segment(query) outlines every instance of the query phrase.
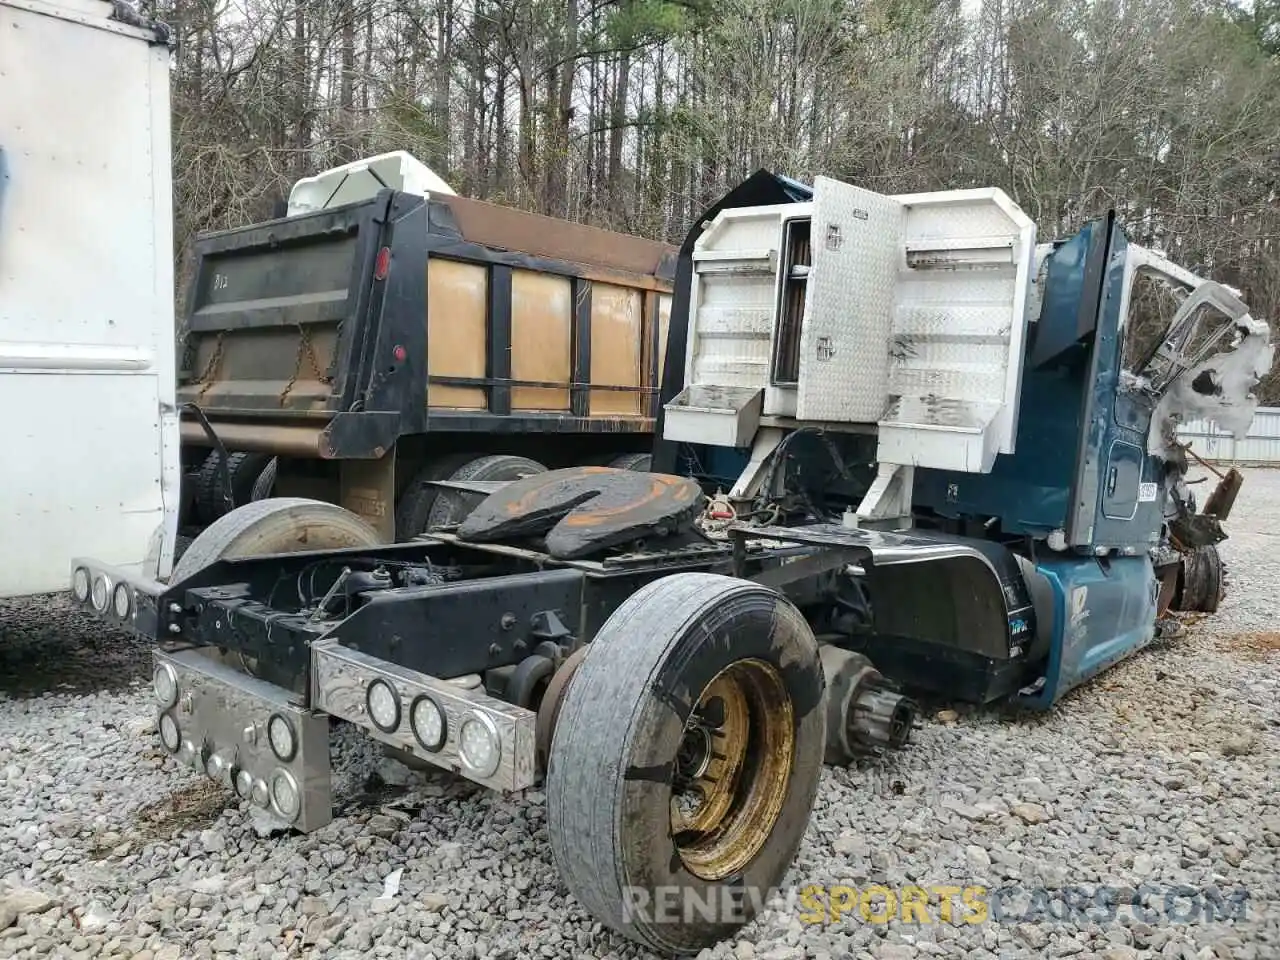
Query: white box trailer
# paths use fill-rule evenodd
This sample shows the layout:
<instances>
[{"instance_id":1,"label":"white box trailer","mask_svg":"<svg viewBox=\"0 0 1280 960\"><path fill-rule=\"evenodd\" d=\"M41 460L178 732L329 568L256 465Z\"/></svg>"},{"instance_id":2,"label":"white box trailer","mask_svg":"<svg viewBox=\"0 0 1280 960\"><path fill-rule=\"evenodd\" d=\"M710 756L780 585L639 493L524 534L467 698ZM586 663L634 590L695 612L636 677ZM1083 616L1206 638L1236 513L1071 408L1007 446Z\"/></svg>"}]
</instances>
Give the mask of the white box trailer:
<instances>
[{"instance_id":1,"label":"white box trailer","mask_svg":"<svg viewBox=\"0 0 1280 960\"><path fill-rule=\"evenodd\" d=\"M169 574L179 495L179 431L175 404L169 31L142 18L125 3L96 0L0 0L0 598L66 590L72 557L90 554L159 578Z\"/></svg>"}]
</instances>

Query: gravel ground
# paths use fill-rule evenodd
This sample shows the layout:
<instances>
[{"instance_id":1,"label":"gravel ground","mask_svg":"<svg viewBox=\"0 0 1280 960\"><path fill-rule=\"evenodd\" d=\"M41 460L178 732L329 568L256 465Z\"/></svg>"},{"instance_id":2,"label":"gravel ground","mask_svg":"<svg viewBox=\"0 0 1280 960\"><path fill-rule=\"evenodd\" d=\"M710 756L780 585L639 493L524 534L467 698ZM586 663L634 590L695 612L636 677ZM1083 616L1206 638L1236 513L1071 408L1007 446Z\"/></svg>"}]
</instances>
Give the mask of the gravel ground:
<instances>
[{"instance_id":1,"label":"gravel ground","mask_svg":"<svg viewBox=\"0 0 1280 960\"><path fill-rule=\"evenodd\" d=\"M812 923L814 900L785 901L705 956L729 958L1086 957L1279 958L1280 950L1280 600L1275 587L1280 571L1280 471L1250 471L1224 553L1230 567L1231 591L1219 615L1188 623L1187 637L1157 646L1121 664L1046 716L933 705L907 751L854 769L827 769L812 823L788 884L823 886L840 904L848 894L832 887L985 886L986 923L957 901L948 923L938 903L887 923L867 921L854 909L827 923ZM339 736L335 762L344 806L334 823L311 836L271 834L227 794L181 769L161 751L151 727L144 647L79 616L56 598L0 606L0 956L199 957L639 957L643 952L594 925L560 885L550 860L542 793L502 798L459 781L417 775L379 757L361 737ZM398 895L382 896L392 871L401 871ZM884 912L880 893L867 907L875 917Z\"/></svg>"}]
</instances>

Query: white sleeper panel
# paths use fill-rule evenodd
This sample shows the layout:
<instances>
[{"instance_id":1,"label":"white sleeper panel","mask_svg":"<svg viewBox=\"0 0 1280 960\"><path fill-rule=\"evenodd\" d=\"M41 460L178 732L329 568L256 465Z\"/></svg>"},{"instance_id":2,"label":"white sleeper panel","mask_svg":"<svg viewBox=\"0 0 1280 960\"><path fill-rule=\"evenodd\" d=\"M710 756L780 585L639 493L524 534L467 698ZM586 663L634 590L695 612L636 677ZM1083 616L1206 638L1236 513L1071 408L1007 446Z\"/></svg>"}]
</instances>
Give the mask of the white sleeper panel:
<instances>
[{"instance_id":1,"label":"white sleeper panel","mask_svg":"<svg viewBox=\"0 0 1280 960\"><path fill-rule=\"evenodd\" d=\"M693 322L688 344L687 385L763 388L768 382L780 225L783 213L793 211L787 204L723 210L697 240L693 256L694 274L691 296Z\"/></svg>"},{"instance_id":2,"label":"white sleeper panel","mask_svg":"<svg viewBox=\"0 0 1280 960\"><path fill-rule=\"evenodd\" d=\"M892 360L887 383L892 403L881 422L881 454L900 462L931 466L966 464L958 469L989 471L998 452L1014 452L1023 355L1036 253L1034 224L1003 192L992 188L897 196L906 209L904 236L906 274L899 285L895 307ZM957 431L950 440L957 450L942 454L947 431Z\"/></svg>"}]
</instances>

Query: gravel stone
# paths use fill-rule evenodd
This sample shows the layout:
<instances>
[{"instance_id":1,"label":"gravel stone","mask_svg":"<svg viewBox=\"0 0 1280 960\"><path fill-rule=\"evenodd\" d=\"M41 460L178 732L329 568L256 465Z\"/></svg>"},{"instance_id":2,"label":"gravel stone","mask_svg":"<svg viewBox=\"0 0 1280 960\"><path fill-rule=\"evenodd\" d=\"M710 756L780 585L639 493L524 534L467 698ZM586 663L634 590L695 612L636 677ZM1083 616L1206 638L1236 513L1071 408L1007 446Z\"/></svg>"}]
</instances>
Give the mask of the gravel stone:
<instances>
[{"instance_id":1,"label":"gravel stone","mask_svg":"<svg viewBox=\"0 0 1280 960\"><path fill-rule=\"evenodd\" d=\"M785 894L734 938L701 952L706 960L832 960L1102 958L1106 960L1274 960L1280 956L1280 656L1274 645L1280 617L1280 471L1249 469L1221 550L1228 567L1229 591L1217 615L1182 617L1186 635L1157 643L1108 671L1045 714L926 701L908 749L825 771L813 815L785 888L985 886L1005 890L1004 917L973 925L960 892L951 897L951 922L942 922L937 896L928 903L929 923L867 923L856 907L831 923L802 922L803 905ZM405 768L356 731L335 726L332 751L337 818L313 835L301 836L170 759L158 743L152 719L148 648L137 639L80 615L59 597L0 603L0 957L128 957L139 960L305 957L528 960L573 957L650 960L650 955L597 925L566 893L550 860L544 793L498 796L464 780ZM1182 886L1198 891L1191 920L1169 921L1165 894ZM1247 909L1233 914L1230 895L1247 890ZM385 880L401 869L396 896L384 897ZM1084 908L1070 912L1069 891L1079 891Z\"/></svg>"}]
</instances>

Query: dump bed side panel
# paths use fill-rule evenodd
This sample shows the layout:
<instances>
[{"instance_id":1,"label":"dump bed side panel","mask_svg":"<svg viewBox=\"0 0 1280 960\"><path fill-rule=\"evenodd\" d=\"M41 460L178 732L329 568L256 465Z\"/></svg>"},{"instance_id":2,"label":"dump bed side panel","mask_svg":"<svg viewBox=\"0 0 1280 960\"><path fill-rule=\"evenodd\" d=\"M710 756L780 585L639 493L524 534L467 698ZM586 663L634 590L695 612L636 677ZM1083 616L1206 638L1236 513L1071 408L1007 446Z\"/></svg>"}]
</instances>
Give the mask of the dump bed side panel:
<instances>
[{"instance_id":1,"label":"dump bed side panel","mask_svg":"<svg viewBox=\"0 0 1280 960\"><path fill-rule=\"evenodd\" d=\"M648 432L653 429L670 306L675 250L664 244L458 197L444 197L431 201L432 236L429 240L428 369L429 418L433 429Z\"/></svg>"}]
</instances>

